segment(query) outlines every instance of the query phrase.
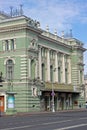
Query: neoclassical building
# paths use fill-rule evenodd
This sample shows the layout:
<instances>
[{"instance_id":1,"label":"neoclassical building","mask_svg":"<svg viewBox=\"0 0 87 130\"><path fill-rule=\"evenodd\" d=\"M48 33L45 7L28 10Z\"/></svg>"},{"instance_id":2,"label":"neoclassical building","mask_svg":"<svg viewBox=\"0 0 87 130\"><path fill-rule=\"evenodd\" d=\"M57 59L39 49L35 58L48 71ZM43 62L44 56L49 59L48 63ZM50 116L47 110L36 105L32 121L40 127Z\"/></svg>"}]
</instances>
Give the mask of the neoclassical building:
<instances>
[{"instance_id":1,"label":"neoclassical building","mask_svg":"<svg viewBox=\"0 0 87 130\"><path fill-rule=\"evenodd\" d=\"M23 15L14 17L11 17L1 13L0 16L0 71L4 80L4 82L2 82L2 87L0 87L0 101L1 105L0 108L2 112L6 112L8 114L15 112L20 112L43 111L50 111L54 108L56 111L60 110L78 108L78 107L80 103L83 108L84 104L84 98L81 93L81 89L83 84L84 84L84 71L83 54L86 49L83 47L83 43L77 39L76 39L72 37L65 38L63 32L61 37L57 35L57 34L56 30L54 34L50 33L48 28L44 30L40 28L40 23L37 21L27 17Z\"/></svg>"},{"instance_id":2,"label":"neoclassical building","mask_svg":"<svg viewBox=\"0 0 87 130\"><path fill-rule=\"evenodd\" d=\"M83 88L84 92L85 102L87 102L87 74L85 74L84 77L84 87Z\"/></svg>"}]
</instances>

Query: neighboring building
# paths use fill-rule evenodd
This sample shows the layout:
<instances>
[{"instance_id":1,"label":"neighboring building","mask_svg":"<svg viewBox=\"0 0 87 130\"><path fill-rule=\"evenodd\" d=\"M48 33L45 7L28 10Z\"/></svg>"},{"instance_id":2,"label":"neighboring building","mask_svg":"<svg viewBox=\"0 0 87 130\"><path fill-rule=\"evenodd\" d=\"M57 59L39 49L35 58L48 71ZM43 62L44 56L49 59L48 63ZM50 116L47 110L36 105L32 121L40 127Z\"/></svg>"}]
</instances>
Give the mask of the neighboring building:
<instances>
[{"instance_id":1,"label":"neighboring building","mask_svg":"<svg viewBox=\"0 0 87 130\"><path fill-rule=\"evenodd\" d=\"M87 102L87 73L84 77L84 90L85 102Z\"/></svg>"},{"instance_id":2,"label":"neighboring building","mask_svg":"<svg viewBox=\"0 0 87 130\"><path fill-rule=\"evenodd\" d=\"M52 98L54 95L54 104L55 110L71 109L79 106L80 102L83 106L84 98L81 94L81 87L84 83L84 71L83 56L83 52L87 49L83 48L83 43L80 41L76 39L71 37L69 38L64 38L63 34L62 37L57 36L56 31L55 34L50 33L48 27L46 31L41 29L40 27L40 23L29 18L25 16L9 17L6 16L1 14L0 21L0 70L3 74L4 82L2 83L4 87L0 87L0 96L1 108L0 108L2 112L6 112L8 114L17 110L17 112L43 111L51 110L52 106Z\"/></svg>"}]
</instances>

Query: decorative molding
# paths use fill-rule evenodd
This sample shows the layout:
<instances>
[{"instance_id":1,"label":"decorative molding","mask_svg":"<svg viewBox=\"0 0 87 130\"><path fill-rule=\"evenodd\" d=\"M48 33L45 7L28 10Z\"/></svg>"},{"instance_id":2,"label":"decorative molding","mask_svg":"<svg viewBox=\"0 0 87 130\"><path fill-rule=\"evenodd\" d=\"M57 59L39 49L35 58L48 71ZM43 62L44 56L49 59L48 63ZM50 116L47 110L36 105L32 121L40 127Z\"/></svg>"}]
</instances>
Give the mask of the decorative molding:
<instances>
[{"instance_id":1,"label":"decorative molding","mask_svg":"<svg viewBox=\"0 0 87 130\"><path fill-rule=\"evenodd\" d=\"M4 60L4 65L6 65L6 63L8 60L12 60L15 65L15 60L9 56L8 58Z\"/></svg>"}]
</instances>

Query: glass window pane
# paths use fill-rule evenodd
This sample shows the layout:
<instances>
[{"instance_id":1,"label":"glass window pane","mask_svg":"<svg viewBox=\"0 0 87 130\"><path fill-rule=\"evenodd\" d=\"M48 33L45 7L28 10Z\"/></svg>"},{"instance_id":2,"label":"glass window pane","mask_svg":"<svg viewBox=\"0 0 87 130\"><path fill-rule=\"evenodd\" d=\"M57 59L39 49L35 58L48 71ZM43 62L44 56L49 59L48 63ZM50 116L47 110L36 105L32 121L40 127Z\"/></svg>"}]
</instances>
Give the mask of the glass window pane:
<instances>
[{"instance_id":1,"label":"glass window pane","mask_svg":"<svg viewBox=\"0 0 87 130\"><path fill-rule=\"evenodd\" d=\"M8 60L6 64L6 76L8 80L12 80L13 78L13 73L14 65L12 60Z\"/></svg>"}]
</instances>

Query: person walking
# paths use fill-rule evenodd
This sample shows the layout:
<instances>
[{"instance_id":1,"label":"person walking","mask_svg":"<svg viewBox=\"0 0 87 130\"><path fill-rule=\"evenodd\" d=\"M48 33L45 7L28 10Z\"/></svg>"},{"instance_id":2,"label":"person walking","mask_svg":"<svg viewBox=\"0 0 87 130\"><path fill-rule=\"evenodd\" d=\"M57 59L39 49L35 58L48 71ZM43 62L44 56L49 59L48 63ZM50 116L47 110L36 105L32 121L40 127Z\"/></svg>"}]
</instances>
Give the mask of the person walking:
<instances>
[{"instance_id":1,"label":"person walking","mask_svg":"<svg viewBox=\"0 0 87 130\"><path fill-rule=\"evenodd\" d=\"M86 110L87 108L87 100L86 102L85 106L86 104Z\"/></svg>"}]
</instances>

